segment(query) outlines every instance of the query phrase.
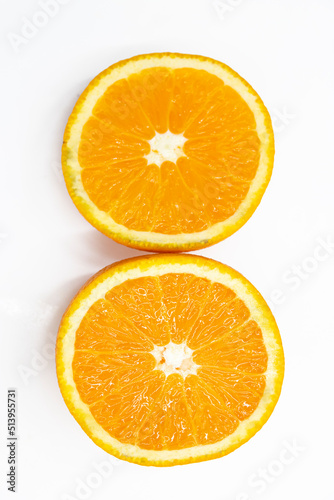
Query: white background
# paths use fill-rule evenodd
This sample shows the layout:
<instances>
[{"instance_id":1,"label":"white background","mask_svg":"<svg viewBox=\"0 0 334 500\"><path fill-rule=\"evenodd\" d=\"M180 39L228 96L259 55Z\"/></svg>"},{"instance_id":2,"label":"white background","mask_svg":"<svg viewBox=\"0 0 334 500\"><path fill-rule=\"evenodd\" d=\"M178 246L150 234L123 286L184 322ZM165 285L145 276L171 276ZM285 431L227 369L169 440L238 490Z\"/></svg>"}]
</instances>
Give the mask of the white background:
<instances>
[{"instance_id":1,"label":"white background","mask_svg":"<svg viewBox=\"0 0 334 500\"><path fill-rule=\"evenodd\" d=\"M334 100L333 43L334 1L328 0L224 0L215 3L211 0L63 0L54 17L41 18L38 0L2 1L1 44L2 75L1 82L1 216L0 237L2 273L0 299L1 322L0 499L36 500L101 499L152 499L273 500L300 498L304 500L333 500L333 378L334 326L333 289L334 256L333 197L333 122ZM229 239L198 253L233 266L247 277L270 302L281 331L286 357L286 374L281 398L270 420L252 440L223 459L172 468L148 468L113 460L113 470L104 466L106 478L95 470L110 457L89 440L69 413L58 390L53 352L59 321L70 299L90 275L112 262L142 253L110 241L82 218L68 196L60 169L60 154L64 125L78 96L96 74L122 58L153 51L172 51L200 54L222 60L242 75L260 93L272 116L277 136L274 174L261 204L249 222ZM18 487L16 495L6 491L7 455L6 430L7 387L18 388ZM45 24L32 32L31 38L20 39L27 20ZM283 451L289 446L298 446L294 455ZM259 474L267 474L259 484Z\"/></svg>"}]
</instances>

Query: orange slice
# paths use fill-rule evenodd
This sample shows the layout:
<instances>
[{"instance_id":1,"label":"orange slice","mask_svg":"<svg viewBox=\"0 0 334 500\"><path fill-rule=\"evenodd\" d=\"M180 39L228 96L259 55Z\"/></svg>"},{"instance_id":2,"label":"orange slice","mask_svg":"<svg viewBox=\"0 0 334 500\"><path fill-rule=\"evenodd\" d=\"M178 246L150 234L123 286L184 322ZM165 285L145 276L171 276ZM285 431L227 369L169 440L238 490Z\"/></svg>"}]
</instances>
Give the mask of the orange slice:
<instances>
[{"instance_id":1,"label":"orange slice","mask_svg":"<svg viewBox=\"0 0 334 500\"><path fill-rule=\"evenodd\" d=\"M274 141L270 117L263 103L251 86L229 67L217 61L202 56L162 53L138 56L115 64L98 75L88 86L79 99L69 119L65 132L62 158L64 175L69 193L80 212L91 224L116 241L138 249L172 251L197 249L208 246L231 235L247 221L258 205L269 181L273 167Z\"/></svg>"},{"instance_id":2,"label":"orange slice","mask_svg":"<svg viewBox=\"0 0 334 500\"><path fill-rule=\"evenodd\" d=\"M229 453L248 440L261 428L272 412L280 394L284 368L284 356L278 328L268 307L259 293L247 280L233 269L212 260L192 255L177 255L164 254L126 260L103 269L85 285L71 303L62 320L57 341L57 371L60 388L68 408L89 437L104 450L122 459L145 465L168 466L212 459Z\"/></svg>"}]
</instances>

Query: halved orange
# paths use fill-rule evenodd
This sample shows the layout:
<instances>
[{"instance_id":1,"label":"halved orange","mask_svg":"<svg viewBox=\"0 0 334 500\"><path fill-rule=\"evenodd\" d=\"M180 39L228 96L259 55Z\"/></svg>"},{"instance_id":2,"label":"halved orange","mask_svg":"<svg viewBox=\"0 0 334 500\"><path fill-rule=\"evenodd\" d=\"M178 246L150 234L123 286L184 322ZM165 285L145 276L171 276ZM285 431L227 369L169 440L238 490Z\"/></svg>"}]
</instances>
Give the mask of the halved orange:
<instances>
[{"instance_id":1,"label":"halved orange","mask_svg":"<svg viewBox=\"0 0 334 500\"><path fill-rule=\"evenodd\" d=\"M62 320L57 341L57 370L60 389L68 408L89 437L104 450L122 459L144 465L167 466L207 460L226 455L251 438L269 418L280 395L284 369L284 357L279 331L269 308L257 290L239 273L227 266L199 256L163 254L126 260L103 269L85 285L71 303Z\"/></svg>"},{"instance_id":2,"label":"halved orange","mask_svg":"<svg viewBox=\"0 0 334 500\"><path fill-rule=\"evenodd\" d=\"M270 117L261 99L248 83L230 68L222 63L205 57L190 55L162 53L143 55L119 62L99 74L88 86L79 99L70 117L65 131L62 160L65 179L70 196L83 216L98 229L115 240L128 246L146 250L185 251L206 247L231 235L247 221L258 205L270 179L273 165L274 141Z\"/></svg>"}]
</instances>

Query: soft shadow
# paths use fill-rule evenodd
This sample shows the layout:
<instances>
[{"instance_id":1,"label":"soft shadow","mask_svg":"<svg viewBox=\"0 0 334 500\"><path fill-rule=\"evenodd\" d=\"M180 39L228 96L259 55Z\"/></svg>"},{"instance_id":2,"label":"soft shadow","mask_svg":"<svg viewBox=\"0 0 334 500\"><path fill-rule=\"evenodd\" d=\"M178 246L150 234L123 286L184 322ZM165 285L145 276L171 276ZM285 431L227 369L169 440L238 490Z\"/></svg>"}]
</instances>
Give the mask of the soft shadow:
<instances>
[{"instance_id":1,"label":"soft shadow","mask_svg":"<svg viewBox=\"0 0 334 500\"><path fill-rule=\"evenodd\" d=\"M57 304L57 309L50 319L45 327L45 333L49 339L51 337L56 339L57 334L62 317L68 306L74 297L80 289L91 276L87 274L82 276L66 282L58 289L55 289L51 296L45 296L45 302L49 304Z\"/></svg>"},{"instance_id":2,"label":"soft shadow","mask_svg":"<svg viewBox=\"0 0 334 500\"><path fill-rule=\"evenodd\" d=\"M85 265L90 268L96 269L96 271L108 265L121 260L147 254L147 252L143 252L117 243L89 225L87 221L87 230L79 234L81 235L76 234L76 238L80 246L80 259L84 261Z\"/></svg>"}]
</instances>

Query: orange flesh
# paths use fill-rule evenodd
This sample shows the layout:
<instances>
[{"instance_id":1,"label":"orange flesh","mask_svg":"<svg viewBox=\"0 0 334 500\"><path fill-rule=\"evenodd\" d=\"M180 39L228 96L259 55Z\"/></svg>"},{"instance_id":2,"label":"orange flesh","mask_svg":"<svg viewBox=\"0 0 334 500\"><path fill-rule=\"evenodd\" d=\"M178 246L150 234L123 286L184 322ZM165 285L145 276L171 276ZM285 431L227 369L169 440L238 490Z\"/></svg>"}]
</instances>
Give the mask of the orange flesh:
<instances>
[{"instance_id":1,"label":"orange flesh","mask_svg":"<svg viewBox=\"0 0 334 500\"><path fill-rule=\"evenodd\" d=\"M191 233L207 229L214 224L225 220L233 215L246 195L259 163L259 149L260 145L253 113L238 93L217 77L203 70L184 68L172 70L160 67L145 70L114 83L97 102L93 110L93 115L84 126L79 147L79 162L82 168L82 179L84 187L90 198L99 209L109 214L116 222L134 230L159 232L165 234ZM144 156L150 152L149 140L157 133L162 134L169 130L174 134L183 134L186 140L182 155L175 162L165 161L159 166L148 162Z\"/></svg>"},{"instance_id":2,"label":"orange flesh","mask_svg":"<svg viewBox=\"0 0 334 500\"><path fill-rule=\"evenodd\" d=\"M241 421L249 417L257 407L264 391L267 365L267 353L260 328L250 317L248 309L233 291L222 285L190 274L178 274L172 273L157 277L144 277L127 281L111 289L104 298L93 304L82 321L76 333L75 350L72 367L75 384L82 400L88 405L94 418L110 435L123 443L127 443L151 450L176 449L214 443L231 434L238 426ZM152 353L156 345L162 348L171 342L175 344L185 344L192 350L192 360L197 366L197 372L185 376L178 367L173 374L166 375Z\"/></svg>"}]
</instances>

